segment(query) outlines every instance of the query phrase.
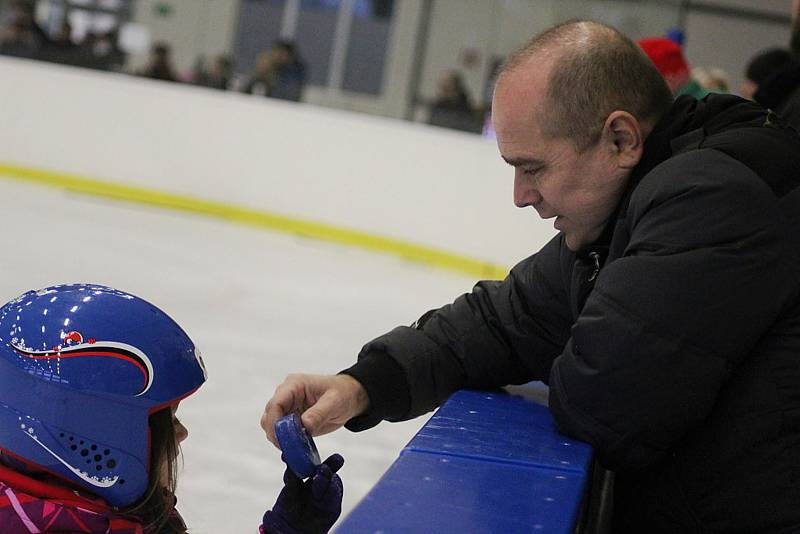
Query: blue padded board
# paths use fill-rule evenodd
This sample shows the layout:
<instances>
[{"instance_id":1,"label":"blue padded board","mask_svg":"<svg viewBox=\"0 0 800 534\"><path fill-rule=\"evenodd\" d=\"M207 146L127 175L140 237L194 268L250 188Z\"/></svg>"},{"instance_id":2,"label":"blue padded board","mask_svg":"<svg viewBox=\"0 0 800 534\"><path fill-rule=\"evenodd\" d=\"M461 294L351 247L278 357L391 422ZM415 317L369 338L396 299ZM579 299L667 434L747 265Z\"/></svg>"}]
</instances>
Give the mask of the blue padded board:
<instances>
[{"instance_id":1,"label":"blue padded board","mask_svg":"<svg viewBox=\"0 0 800 534\"><path fill-rule=\"evenodd\" d=\"M500 392L458 391L450 397L407 445L406 450L432 452L544 467L584 472L589 469L592 456L590 445L558 434L548 409L532 401Z\"/></svg>"},{"instance_id":2,"label":"blue padded board","mask_svg":"<svg viewBox=\"0 0 800 534\"><path fill-rule=\"evenodd\" d=\"M570 534L574 529L586 480L586 473L547 469L507 463L487 462L479 459L445 456L415 451L406 451L390 468L365 498L342 522L335 531L339 534L391 533L494 533L501 534L531 532Z\"/></svg>"},{"instance_id":3,"label":"blue padded board","mask_svg":"<svg viewBox=\"0 0 800 534\"><path fill-rule=\"evenodd\" d=\"M568 534L573 531L587 484L592 452L590 446L558 434L547 408L533 401L501 392L459 391L450 397L409 443L400 456L371 491L336 529L336 533L478 533L541 532Z\"/></svg>"}]
</instances>

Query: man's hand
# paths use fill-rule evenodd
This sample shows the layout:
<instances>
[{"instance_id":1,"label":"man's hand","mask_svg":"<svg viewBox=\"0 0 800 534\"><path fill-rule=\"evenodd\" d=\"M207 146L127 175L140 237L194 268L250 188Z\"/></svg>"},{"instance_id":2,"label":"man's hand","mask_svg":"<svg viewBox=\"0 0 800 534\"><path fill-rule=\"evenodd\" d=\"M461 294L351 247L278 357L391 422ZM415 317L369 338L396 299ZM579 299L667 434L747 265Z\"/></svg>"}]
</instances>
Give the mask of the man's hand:
<instances>
[{"instance_id":1,"label":"man's hand","mask_svg":"<svg viewBox=\"0 0 800 534\"><path fill-rule=\"evenodd\" d=\"M274 432L274 423L281 417L292 412L300 414L302 423L309 434L316 437L338 429L350 419L363 413L369 407L369 400L366 391L360 383L348 375L316 375L292 374L287 377L282 384L277 387L272 398L268 401L261 419L261 425L267 435L268 440L279 448Z\"/></svg>"}]
</instances>

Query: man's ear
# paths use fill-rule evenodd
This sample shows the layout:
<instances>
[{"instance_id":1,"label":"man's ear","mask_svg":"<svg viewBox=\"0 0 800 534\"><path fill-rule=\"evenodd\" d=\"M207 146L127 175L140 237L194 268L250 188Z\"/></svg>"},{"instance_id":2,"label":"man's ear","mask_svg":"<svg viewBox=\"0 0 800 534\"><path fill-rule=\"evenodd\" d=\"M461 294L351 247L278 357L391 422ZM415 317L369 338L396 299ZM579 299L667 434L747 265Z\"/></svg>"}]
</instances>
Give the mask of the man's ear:
<instances>
[{"instance_id":1,"label":"man's ear","mask_svg":"<svg viewBox=\"0 0 800 534\"><path fill-rule=\"evenodd\" d=\"M608 137L607 140L619 167L625 169L631 169L636 166L641 159L644 147L644 136L641 123L631 114L624 111L614 111L607 118L603 129Z\"/></svg>"}]
</instances>

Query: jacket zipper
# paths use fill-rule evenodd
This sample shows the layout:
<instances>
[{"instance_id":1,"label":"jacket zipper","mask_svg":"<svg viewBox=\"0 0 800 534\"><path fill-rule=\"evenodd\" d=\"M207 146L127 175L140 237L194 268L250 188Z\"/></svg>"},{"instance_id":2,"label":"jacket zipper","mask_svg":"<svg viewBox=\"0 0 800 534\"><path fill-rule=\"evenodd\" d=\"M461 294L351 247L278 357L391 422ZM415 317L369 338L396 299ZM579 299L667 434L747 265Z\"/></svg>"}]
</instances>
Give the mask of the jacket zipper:
<instances>
[{"instance_id":1,"label":"jacket zipper","mask_svg":"<svg viewBox=\"0 0 800 534\"><path fill-rule=\"evenodd\" d=\"M593 282L599 274L600 268L600 254L596 252L589 252L589 257L594 261L594 267L592 273L588 279L588 282Z\"/></svg>"}]
</instances>

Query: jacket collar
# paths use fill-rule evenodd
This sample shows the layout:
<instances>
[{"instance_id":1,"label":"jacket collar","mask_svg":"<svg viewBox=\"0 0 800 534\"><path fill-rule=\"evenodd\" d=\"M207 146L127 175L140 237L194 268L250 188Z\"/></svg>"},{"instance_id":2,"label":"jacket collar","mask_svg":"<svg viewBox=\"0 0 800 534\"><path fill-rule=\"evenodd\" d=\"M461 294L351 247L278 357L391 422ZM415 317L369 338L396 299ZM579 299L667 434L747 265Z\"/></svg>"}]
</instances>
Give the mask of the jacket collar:
<instances>
[{"instance_id":1,"label":"jacket collar","mask_svg":"<svg viewBox=\"0 0 800 534\"><path fill-rule=\"evenodd\" d=\"M616 229L625 219L632 195L643 178L657 166L678 152L699 146L706 136L740 125L763 124L767 112L760 106L754 103L732 95L711 94L700 100L687 95L677 98L670 109L660 119L645 140L642 158L631 172L626 189L615 211L610 218L599 239L578 252L578 256L582 257L596 251L604 251L608 249Z\"/></svg>"}]
</instances>

